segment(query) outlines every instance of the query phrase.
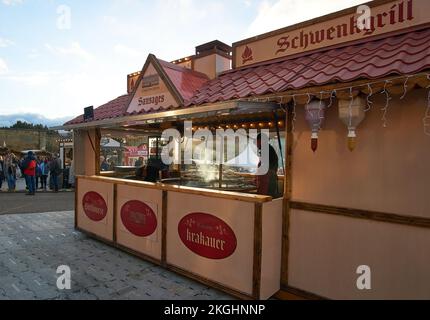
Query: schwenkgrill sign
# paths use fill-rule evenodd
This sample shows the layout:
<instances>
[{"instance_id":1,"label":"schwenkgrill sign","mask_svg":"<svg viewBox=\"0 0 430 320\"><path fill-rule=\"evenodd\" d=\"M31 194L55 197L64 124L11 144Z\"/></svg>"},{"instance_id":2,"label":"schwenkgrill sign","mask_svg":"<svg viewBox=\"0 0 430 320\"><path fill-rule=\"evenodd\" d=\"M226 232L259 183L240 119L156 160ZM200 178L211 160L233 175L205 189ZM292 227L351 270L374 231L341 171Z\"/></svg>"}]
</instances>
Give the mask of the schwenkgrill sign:
<instances>
[{"instance_id":1,"label":"schwenkgrill sign","mask_svg":"<svg viewBox=\"0 0 430 320\"><path fill-rule=\"evenodd\" d=\"M286 28L233 44L234 61L235 67L239 67L265 61L331 46L379 35L430 23L430 0L397 0L378 5L370 8L370 15L365 19L364 12L345 13L332 18L325 17L302 24L303 28ZM360 28L360 22L365 22L364 28Z\"/></svg>"},{"instance_id":2,"label":"schwenkgrill sign","mask_svg":"<svg viewBox=\"0 0 430 320\"><path fill-rule=\"evenodd\" d=\"M229 225L228 225L222 220L212 215L204 213L191 213L186 216L179 222L178 229L179 236L186 247L193 252L203 257L216 260L224 259L230 256L235 252L237 245L237 240L235 234Z\"/></svg>"}]
</instances>

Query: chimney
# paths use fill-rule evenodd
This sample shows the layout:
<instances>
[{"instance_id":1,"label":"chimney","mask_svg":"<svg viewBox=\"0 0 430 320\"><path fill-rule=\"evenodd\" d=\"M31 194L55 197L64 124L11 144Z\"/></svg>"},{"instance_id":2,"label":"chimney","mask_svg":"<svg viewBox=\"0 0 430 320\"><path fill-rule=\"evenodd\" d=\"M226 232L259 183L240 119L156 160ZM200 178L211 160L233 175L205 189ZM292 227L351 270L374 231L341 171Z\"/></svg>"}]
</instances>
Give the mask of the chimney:
<instances>
[{"instance_id":1,"label":"chimney","mask_svg":"<svg viewBox=\"0 0 430 320\"><path fill-rule=\"evenodd\" d=\"M216 40L211 42L200 45L196 47L196 54L192 58L192 70L200 72L205 74L211 79L216 78L219 73L226 71L231 69L232 55L231 57L232 47L220 41Z\"/></svg>"}]
</instances>

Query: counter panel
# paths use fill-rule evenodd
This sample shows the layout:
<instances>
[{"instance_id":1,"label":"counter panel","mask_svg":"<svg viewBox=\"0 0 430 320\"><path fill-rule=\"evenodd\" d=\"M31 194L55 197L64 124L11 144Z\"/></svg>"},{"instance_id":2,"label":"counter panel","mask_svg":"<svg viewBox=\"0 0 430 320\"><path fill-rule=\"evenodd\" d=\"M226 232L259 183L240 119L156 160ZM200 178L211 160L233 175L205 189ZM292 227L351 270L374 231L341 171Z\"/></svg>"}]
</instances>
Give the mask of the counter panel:
<instances>
[{"instance_id":1,"label":"counter panel","mask_svg":"<svg viewBox=\"0 0 430 320\"><path fill-rule=\"evenodd\" d=\"M117 185L116 232L116 237L117 243L128 248L161 261L161 247L162 209L162 190L150 189L136 187L124 185Z\"/></svg>"},{"instance_id":2,"label":"counter panel","mask_svg":"<svg viewBox=\"0 0 430 320\"><path fill-rule=\"evenodd\" d=\"M113 241L113 206L114 188L113 184L99 181L80 179L79 181L76 207L77 221L77 227L80 229L95 235L109 241Z\"/></svg>"},{"instance_id":3,"label":"counter panel","mask_svg":"<svg viewBox=\"0 0 430 320\"><path fill-rule=\"evenodd\" d=\"M253 271L254 219L254 204L241 201L222 199L215 199L208 196L202 196L173 192L168 192L167 247L167 263L230 288L244 293L252 296ZM228 257L215 259L203 256L191 251L181 239L179 226L188 215L192 221L199 220L198 213L202 219L208 214L223 221L218 223L216 219L211 220L214 222L202 223L201 231L212 227L216 228L224 222L233 232L236 239L236 247L232 254L232 238L228 230L224 230L227 234L226 238L221 235L217 239L226 239L225 247ZM201 232L193 233L196 228L184 231L190 241L193 236L196 243L199 239ZM205 221L211 221L210 217ZM225 225L222 229L228 229Z\"/></svg>"},{"instance_id":4,"label":"counter panel","mask_svg":"<svg viewBox=\"0 0 430 320\"><path fill-rule=\"evenodd\" d=\"M262 243L264 244L262 248L261 287L261 299L269 299L274 293L280 289L281 266L282 256L282 214L284 199L277 199L263 204L262 225Z\"/></svg>"}]
</instances>

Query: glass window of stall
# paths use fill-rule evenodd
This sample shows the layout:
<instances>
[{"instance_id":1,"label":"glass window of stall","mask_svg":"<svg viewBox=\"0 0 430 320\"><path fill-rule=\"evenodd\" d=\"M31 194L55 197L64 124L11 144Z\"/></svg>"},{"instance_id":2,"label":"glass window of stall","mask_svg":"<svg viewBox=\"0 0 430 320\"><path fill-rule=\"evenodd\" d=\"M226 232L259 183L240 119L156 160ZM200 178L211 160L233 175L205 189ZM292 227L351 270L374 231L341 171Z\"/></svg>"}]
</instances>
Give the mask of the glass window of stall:
<instances>
[{"instance_id":1,"label":"glass window of stall","mask_svg":"<svg viewBox=\"0 0 430 320\"><path fill-rule=\"evenodd\" d=\"M189 147L192 146L192 160L187 164L182 164L180 168L181 173L180 180L171 181L165 181L168 183L191 187L248 193L258 193L258 179L256 174L260 160L259 153L256 146L256 141L249 136L249 131L245 130L242 131L238 130L235 131L234 141L228 140L230 138L225 138L222 143L213 137L217 129L201 128L192 128L194 133L192 139L183 138L181 146L181 152L184 157L188 151L189 154ZM269 143L276 153L278 160L278 168L273 182L276 186L276 194L275 198L282 197L284 185L285 149L285 132L280 132L279 136L276 132L270 132ZM212 135L212 139L205 136L205 132ZM199 135L198 129L202 130Z\"/></svg>"}]
</instances>

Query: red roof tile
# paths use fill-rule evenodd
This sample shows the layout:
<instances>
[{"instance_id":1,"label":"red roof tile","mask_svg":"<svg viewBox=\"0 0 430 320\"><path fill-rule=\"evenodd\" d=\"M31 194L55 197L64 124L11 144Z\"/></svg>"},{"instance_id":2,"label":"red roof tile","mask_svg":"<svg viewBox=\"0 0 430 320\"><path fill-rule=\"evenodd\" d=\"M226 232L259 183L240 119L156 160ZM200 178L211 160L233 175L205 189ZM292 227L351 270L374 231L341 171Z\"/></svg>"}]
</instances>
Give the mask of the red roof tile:
<instances>
[{"instance_id":1,"label":"red roof tile","mask_svg":"<svg viewBox=\"0 0 430 320\"><path fill-rule=\"evenodd\" d=\"M238 70L233 70L220 75L217 79L212 80L196 91L194 96L187 105L197 105L222 101L303 88L311 86L316 86L336 82L348 82L362 78L369 79L374 79L397 74L410 74L419 72L430 68L430 28L422 31L412 32L401 35L354 45L333 49L304 56Z\"/></svg>"},{"instance_id":2,"label":"red roof tile","mask_svg":"<svg viewBox=\"0 0 430 320\"><path fill-rule=\"evenodd\" d=\"M128 105L129 95L123 95L99 107L94 110L94 121L120 117L125 115ZM83 115L82 115L64 124L69 125L75 124L84 123Z\"/></svg>"},{"instance_id":3,"label":"red roof tile","mask_svg":"<svg viewBox=\"0 0 430 320\"><path fill-rule=\"evenodd\" d=\"M164 71L171 81L181 96L185 103L194 95L195 91L203 86L209 79L205 74L187 69L165 61L157 59ZM174 108L171 106L164 108L161 107L139 112L127 113L129 99L131 95L123 95L95 109L94 114L94 121L115 118L128 115L135 115L147 113L165 111ZM84 123L83 116L82 115L66 123L65 125Z\"/></svg>"},{"instance_id":4,"label":"red roof tile","mask_svg":"<svg viewBox=\"0 0 430 320\"><path fill-rule=\"evenodd\" d=\"M196 90L200 89L203 85L209 81L208 76L202 73L191 70L159 59L158 60L160 64L185 102L192 98Z\"/></svg>"},{"instance_id":5,"label":"red roof tile","mask_svg":"<svg viewBox=\"0 0 430 320\"><path fill-rule=\"evenodd\" d=\"M285 91L327 84L335 82L348 82L359 79L375 79L391 75L402 74L411 74L430 69L430 28L424 30L348 46L279 61L226 72L213 80L209 80L206 75L164 61L158 60L164 71L184 100L184 106L198 105ZM101 120L129 115L127 111L130 95L123 95L95 109L95 120ZM84 123L82 115L66 123L66 125ZM161 110L149 110L141 113L155 112Z\"/></svg>"}]
</instances>

